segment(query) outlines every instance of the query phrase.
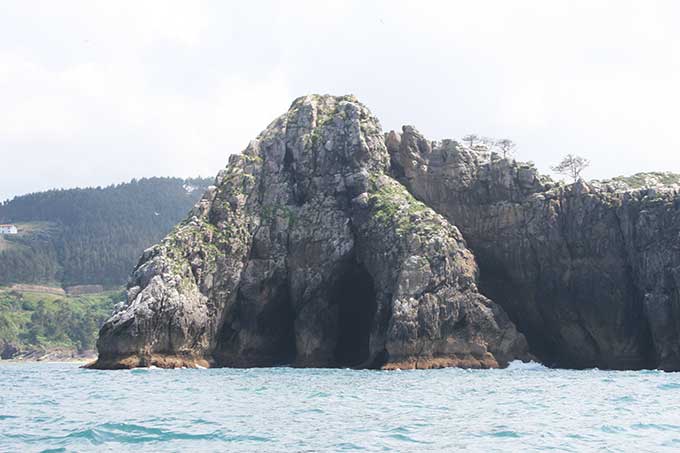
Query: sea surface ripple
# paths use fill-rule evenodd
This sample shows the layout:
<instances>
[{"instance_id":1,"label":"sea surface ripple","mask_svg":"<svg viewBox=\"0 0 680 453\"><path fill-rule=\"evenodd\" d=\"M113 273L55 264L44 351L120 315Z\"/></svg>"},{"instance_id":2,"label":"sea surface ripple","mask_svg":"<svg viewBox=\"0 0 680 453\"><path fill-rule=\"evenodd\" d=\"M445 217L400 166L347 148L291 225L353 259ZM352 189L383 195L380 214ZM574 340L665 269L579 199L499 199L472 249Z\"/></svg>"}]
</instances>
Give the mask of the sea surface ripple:
<instances>
[{"instance_id":1,"label":"sea surface ripple","mask_svg":"<svg viewBox=\"0 0 680 453\"><path fill-rule=\"evenodd\" d=\"M135 451L171 452L190 451L285 452L346 451L503 451L680 451L680 373L551 370L535 364L514 364L507 370L468 371L455 369L393 372L281 368L259 369L208 369L101 371L84 370L73 364L0 364L0 452Z\"/></svg>"}]
</instances>

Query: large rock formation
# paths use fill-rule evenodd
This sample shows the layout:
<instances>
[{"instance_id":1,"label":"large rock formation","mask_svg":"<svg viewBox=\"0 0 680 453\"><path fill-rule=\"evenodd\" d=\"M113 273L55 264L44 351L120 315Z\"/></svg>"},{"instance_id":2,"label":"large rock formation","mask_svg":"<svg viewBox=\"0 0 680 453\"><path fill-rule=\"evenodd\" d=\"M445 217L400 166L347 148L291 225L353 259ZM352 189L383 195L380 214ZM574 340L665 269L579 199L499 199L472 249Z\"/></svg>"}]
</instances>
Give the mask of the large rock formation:
<instances>
[{"instance_id":1,"label":"large rock formation","mask_svg":"<svg viewBox=\"0 0 680 453\"><path fill-rule=\"evenodd\" d=\"M456 227L410 194L405 187L390 176L390 159L378 121L353 97L308 96L296 100L288 112L273 122L242 154L234 156L187 219L159 244L146 251L131 278L127 299L101 329L95 368L125 368L139 366L268 366L272 365L424 368L445 366L502 367L511 360L529 358L526 341L502 309L477 290L477 264Z\"/></svg>"},{"instance_id":2,"label":"large rock formation","mask_svg":"<svg viewBox=\"0 0 680 453\"><path fill-rule=\"evenodd\" d=\"M587 184L582 181L566 186L540 176L532 166L471 149L450 140L435 142L428 141L412 127L404 126L402 133L390 132L385 138L391 157L393 175L415 195L460 228L481 267L481 290L506 310L522 332L526 334L533 352L549 364L570 367L595 367L620 369L655 368L680 371L680 198L678 187L632 190L619 182L608 184Z\"/></svg>"},{"instance_id":3,"label":"large rock formation","mask_svg":"<svg viewBox=\"0 0 680 453\"><path fill-rule=\"evenodd\" d=\"M239 155L235 155L187 219L159 244L145 252L131 278L127 299L100 330L98 368L146 366L265 366L272 365L424 368L445 366L498 367L514 359L530 359L522 331L528 338L532 353L554 366L680 370L680 191L674 175L658 173L600 183L558 184L538 174L535 167L448 140L431 142L410 126L384 136L376 119L353 97L308 96L299 99ZM652 179L658 187L634 189Z\"/></svg>"}]
</instances>

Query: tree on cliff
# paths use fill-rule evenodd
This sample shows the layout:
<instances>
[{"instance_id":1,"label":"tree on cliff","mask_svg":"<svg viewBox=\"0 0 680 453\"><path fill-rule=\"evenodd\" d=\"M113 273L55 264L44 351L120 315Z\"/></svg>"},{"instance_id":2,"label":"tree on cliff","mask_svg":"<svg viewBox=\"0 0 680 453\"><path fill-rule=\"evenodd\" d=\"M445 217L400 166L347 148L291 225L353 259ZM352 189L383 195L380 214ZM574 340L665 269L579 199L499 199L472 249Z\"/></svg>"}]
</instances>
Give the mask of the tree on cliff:
<instances>
[{"instance_id":1,"label":"tree on cliff","mask_svg":"<svg viewBox=\"0 0 680 453\"><path fill-rule=\"evenodd\" d=\"M511 156L516 145L512 140L505 138L507 139L502 139L497 142L496 141L496 145L500 150L503 157L504 158Z\"/></svg>"},{"instance_id":2,"label":"tree on cliff","mask_svg":"<svg viewBox=\"0 0 680 453\"><path fill-rule=\"evenodd\" d=\"M551 168L552 171L567 176L571 177L573 181L581 180L581 172L590 165L590 161L585 158L571 154L567 154L559 164Z\"/></svg>"},{"instance_id":3,"label":"tree on cliff","mask_svg":"<svg viewBox=\"0 0 680 453\"><path fill-rule=\"evenodd\" d=\"M477 141L481 138L478 135L474 134L469 134L461 138L464 142L468 142L469 146L472 147L476 141Z\"/></svg>"},{"instance_id":4,"label":"tree on cliff","mask_svg":"<svg viewBox=\"0 0 680 453\"><path fill-rule=\"evenodd\" d=\"M487 151L491 151L496 145L496 140L490 137L481 137L480 140L480 144L476 146L479 147L481 144L481 147L486 149Z\"/></svg>"}]
</instances>

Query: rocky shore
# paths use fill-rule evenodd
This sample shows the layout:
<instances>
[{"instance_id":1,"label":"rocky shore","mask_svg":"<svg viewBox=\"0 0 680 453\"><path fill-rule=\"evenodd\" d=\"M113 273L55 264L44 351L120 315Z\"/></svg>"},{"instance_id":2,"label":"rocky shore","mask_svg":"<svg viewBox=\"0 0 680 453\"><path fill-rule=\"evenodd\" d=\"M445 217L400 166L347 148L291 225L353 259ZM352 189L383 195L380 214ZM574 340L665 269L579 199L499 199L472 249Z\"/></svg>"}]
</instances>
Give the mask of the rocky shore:
<instances>
[{"instance_id":1,"label":"rocky shore","mask_svg":"<svg viewBox=\"0 0 680 453\"><path fill-rule=\"evenodd\" d=\"M92 362L97 356L96 351L80 351L70 348L62 348L58 347L50 348L20 348L6 342L4 345L0 345L0 363L15 362Z\"/></svg>"}]
</instances>

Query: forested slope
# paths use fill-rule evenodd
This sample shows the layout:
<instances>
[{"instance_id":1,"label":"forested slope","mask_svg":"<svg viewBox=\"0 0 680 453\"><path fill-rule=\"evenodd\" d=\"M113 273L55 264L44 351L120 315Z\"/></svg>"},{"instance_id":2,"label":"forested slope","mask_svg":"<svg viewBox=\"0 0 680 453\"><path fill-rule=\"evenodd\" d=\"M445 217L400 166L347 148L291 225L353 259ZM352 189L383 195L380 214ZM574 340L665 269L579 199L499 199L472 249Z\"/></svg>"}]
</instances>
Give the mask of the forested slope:
<instances>
[{"instance_id":1,"label":"forested slope","mask_svg":"<svg viewBox=\"0 0 680 453\"><path fill-rule=\"evenodd\" d=\"M16 197L0 205L0 223L14 223L20 228L17 236L0 236L0 284L20 282L27 283L47 283L60 285L97 284L116 286L123 284L144 249L162 238L178 221L182 219L212 181L211 179L147 178L106 187L60 190L53 190Z\"/></svg>"}]
</instances>

